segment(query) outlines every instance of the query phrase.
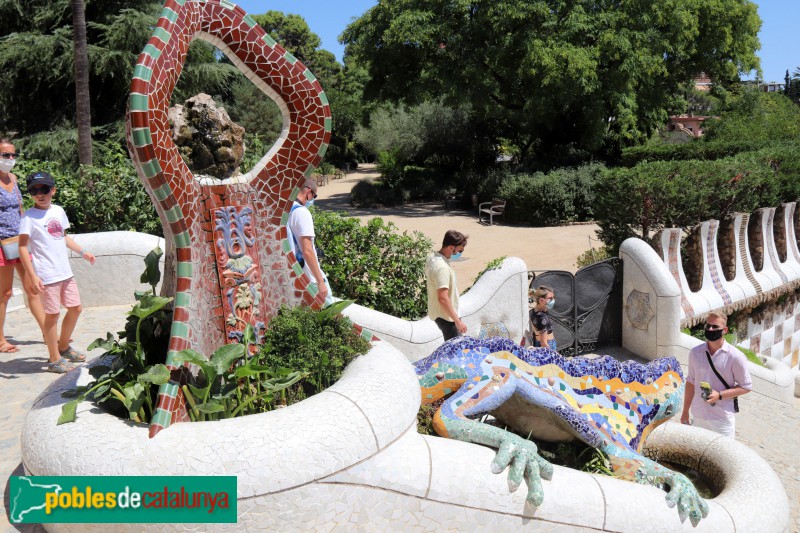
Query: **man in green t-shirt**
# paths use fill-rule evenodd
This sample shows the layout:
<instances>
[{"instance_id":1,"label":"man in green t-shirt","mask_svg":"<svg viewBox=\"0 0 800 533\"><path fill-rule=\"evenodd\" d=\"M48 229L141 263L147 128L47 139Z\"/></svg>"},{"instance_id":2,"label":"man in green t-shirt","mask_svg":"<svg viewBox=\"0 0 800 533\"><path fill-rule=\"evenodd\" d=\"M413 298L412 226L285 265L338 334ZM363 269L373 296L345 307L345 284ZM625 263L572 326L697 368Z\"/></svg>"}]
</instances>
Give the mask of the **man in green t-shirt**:
<instances>
[{"instance_id":1,"label":"man in green t-shirt","mask_svg":"<svg viewBox=\"0 0 800 533\"><path fill-rule=\"evenodd\" d=\"M448 230L445 234L442 246L440 250L429 255L426 261L424 272L426 279L428 306L428 316L435 321L442 332L445 340L467 333L467 326L461 319L458 313L459 292L458 291L455 272L450 265L451 259L458 259L463 252L467 243L467 236L455 230Z\"/></svg>"}]
</instances>

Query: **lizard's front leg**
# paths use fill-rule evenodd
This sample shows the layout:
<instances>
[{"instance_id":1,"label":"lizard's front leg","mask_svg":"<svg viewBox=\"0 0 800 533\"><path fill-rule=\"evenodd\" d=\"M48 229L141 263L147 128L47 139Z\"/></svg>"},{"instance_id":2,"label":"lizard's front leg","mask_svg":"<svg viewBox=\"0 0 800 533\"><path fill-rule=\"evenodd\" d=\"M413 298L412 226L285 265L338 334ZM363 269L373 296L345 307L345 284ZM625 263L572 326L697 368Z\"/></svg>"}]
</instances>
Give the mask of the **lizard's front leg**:
<instances>
[{"instance_id":1,"label":"lizard's front leg","mask_svg":"<svg viewBox=\"0 0 800 533\"><path fill-rule=\"evenodd\" d=\"M668 486L667 494L665 498L669 507L677 507L681 522L685 521L688 516L693 526L697 525L701 519L708 515L709 509L707 502L700 496L692 482L684 475L667 468L648 458L628 452L620 454L620 448L610 445L602 449L608 454L617 477L624 478L643 484L647 484L659 487Z\"/></svg>"},{"instance_id":2,"label":"lizard's front leg","mask_svg":"<svg viewBox=\"0 0 800 533\"><path fill-rule=\"evenodd\" d=\"M526 439L497 427L475 421L455 414L447 401L437 412L434 419L434 427L440 435L468 442L485 445L498 449L490 467L496 475L510 465L508 480L510 492L516 491L524 478L528 487L526 499L531 505L538 506L543 502L543 490L540 478L552 479L553 466L540 456L536 444Z\"/></svg>"}]
</instances>

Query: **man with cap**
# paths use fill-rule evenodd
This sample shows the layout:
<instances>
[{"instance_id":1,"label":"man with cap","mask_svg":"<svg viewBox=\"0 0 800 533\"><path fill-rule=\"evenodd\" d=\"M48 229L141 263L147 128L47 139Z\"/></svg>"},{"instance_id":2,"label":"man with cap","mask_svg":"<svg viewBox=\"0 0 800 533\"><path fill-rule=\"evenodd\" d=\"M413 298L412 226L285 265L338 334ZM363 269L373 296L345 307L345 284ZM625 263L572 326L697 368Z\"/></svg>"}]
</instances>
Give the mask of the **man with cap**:
<instances>
[{"instance_id":1,"label":"man with cap","mask_svg":"<svg viewBox=\"0 0 800 533\"><path fill-rule=\"evenodd\" d=\"M291 249L306 274L318 289L321 297L327 306L333 301L327 278L321 269L314 242L315 236L313 218L308 208L312 206L317 196L317 182L309 177L303 185L294 202L287 223L287 227Z\"/></svg>"}]
</instances>

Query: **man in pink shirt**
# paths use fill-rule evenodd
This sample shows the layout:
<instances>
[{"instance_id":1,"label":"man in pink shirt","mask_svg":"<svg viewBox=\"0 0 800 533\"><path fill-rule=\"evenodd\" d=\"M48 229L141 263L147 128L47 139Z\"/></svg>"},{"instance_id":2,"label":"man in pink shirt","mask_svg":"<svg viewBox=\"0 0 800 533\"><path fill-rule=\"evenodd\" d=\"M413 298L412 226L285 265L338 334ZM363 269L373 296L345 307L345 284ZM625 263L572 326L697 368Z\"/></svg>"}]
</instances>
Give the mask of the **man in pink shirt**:
<instances>
[{"instance_id":1,"label":"man in pink shirt","mask_svg":"<svg viewBox=\"0 0 800 533\"><path fill-rule=\"evenodd\" d=\"M711 312L706 319L705 330L706 343L697 346L690 351L684 401L681 422L711 430L735 439L735 421L734 398L750 392L752 385L746 357L743 353L725 341L724 336L728 331L726 316ZM710 389L703 390L701 383L710 384ZM694 420L690 422L690 410Z\"/></svg>"}]
</instances>

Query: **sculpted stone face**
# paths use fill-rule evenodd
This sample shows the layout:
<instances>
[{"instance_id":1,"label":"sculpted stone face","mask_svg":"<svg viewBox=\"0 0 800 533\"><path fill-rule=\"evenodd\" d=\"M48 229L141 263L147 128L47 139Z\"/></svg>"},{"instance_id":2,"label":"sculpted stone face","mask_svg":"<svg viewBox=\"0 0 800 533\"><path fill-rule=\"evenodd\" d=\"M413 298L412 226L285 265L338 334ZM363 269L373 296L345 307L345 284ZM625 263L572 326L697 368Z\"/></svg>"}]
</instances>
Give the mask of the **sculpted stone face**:
<instances>
[{"instance_id":1,"label":"sculpted stone face","mask_svg":"<svg viewBox=\"0 0 800 533\"><path fill-rule=\"evenodd\" d=\"M641 455L643 443L653 429L680 411L685 387L679 364L674 358L662 358L645 365L631 361L620 363L610 357L566 359L548 348L523 348L509 340L500 338L482 339L458 337L444 344L431 355L415 364L424 404L447 398L434 416L434 428L439 435L495 447L499 450L491 468L496 474L510 465L509 484L516 489L525 478L528 486L527 500L533 505L540 506L544 497L540 477L549 479L553 471L552 466L538 455L534 442L494 426L474 420L487 412L519 433L545 440L564 441L576 438L608 453L616 476L641 483L668 486L667 504L677 504L682 521L687 515L694 525L708 514L708 506L688 479Z\"/></svg>"}]
</instances>

